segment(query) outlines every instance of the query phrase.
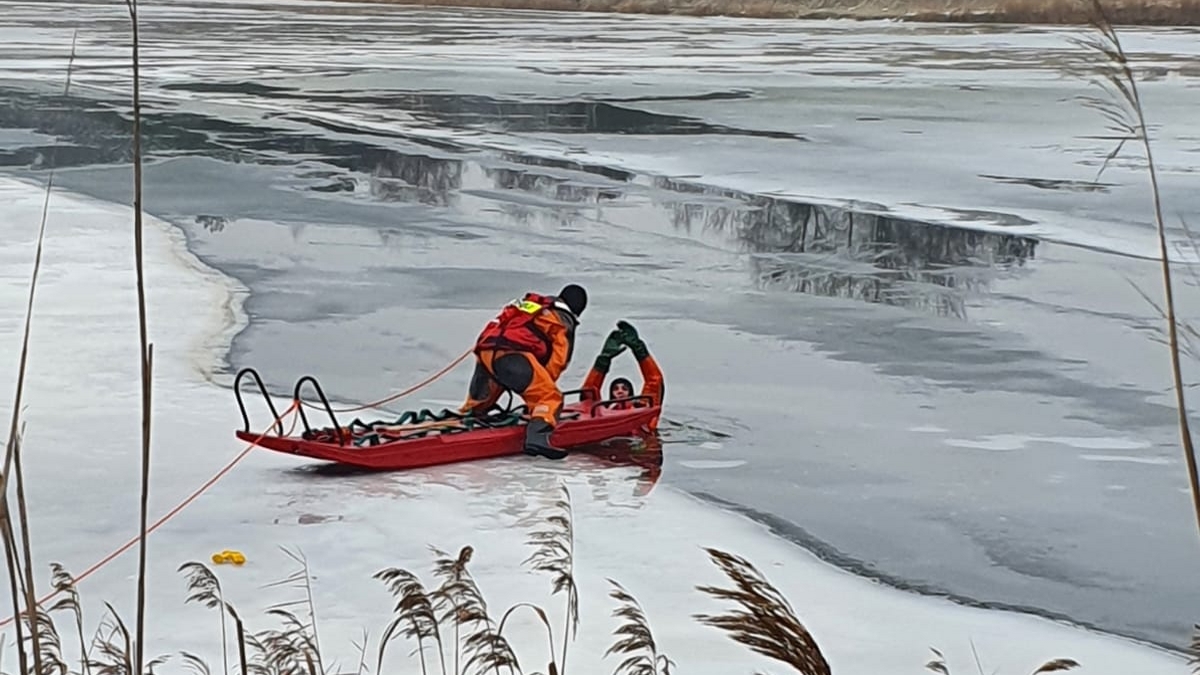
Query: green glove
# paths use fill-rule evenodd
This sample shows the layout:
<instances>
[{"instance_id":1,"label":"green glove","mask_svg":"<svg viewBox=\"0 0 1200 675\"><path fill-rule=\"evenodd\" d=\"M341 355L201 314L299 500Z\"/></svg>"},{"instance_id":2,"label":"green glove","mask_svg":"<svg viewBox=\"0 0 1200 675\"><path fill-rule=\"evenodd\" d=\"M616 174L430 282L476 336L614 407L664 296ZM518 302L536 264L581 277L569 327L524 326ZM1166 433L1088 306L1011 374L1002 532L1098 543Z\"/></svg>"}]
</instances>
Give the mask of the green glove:
<instances>
[{"instance_id":1,"label":"green glove","mask_svg":"<svg viewBox=\"0 0 1200 675\"><path fill-rule=\"evenodd\" d=\"M640 338L637 331L632 325L627 322L622 320L617 323L618 330L622 336L624 344L628 345L637 360L640 361L649 356L648 348Z\"/></svg>"},{"instance_id":2,"label":"green glove","mask_svg":"<svg viewBox=\"0 0 1200 675\"><path fill-rule=\"evenodd\" d=\"M609 335L606 340L600 353L597 357L593 365L594 368L603 373L607 373L611 364L611 360L626 349L620 330L614 330Z\"/></svg>"}]
</instances>

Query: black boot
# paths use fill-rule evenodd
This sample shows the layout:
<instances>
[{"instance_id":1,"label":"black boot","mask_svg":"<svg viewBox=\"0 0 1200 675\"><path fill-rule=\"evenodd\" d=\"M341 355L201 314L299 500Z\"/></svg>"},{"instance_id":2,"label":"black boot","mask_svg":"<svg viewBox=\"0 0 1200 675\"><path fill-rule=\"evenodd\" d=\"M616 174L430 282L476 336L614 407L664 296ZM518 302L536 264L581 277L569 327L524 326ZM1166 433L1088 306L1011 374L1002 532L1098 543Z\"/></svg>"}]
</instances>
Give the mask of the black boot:
<instances>
[{"instance_id":1,"label":"black boot","mask_svg":"<svg viewBox=\"0 0 1200 675\"><path fill-rule=\"evenodd\" d=\"M550 459L559 460L567 456L567 452L551 444L549 437L554 428L542 419L533 419L528 424L526 430L525 444L523 452L528 455L535 456L542 456Z\"/></svg>"}]
</instances>

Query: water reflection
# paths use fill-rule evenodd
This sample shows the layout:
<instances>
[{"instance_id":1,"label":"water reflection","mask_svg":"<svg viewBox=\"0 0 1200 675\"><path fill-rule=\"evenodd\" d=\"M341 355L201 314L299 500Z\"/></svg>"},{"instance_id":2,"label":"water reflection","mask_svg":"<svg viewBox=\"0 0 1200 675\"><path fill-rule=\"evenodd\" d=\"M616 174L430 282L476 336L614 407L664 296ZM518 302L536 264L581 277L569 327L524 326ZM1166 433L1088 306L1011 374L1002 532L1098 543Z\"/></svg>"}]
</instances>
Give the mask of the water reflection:
<instances>
[{"instance_id":1,"label":"water reflection","mask_svg":"<svg viewBox=\"0 0 1200 675\"><path fill-rule=\"evenodd\" d=\"M368 162L371 176L370 193L375 198L387 201L415 202L432 206L450 206L457 202L457 193L462 187L463 161L455 159L437 158L429 155L407 154L391 151L385 151Z\"/></svg>"},{"instance_id":2,"label":"water reflection","mask_svg":"<svg viewBox=\"0 0 1200 675\"><path fill-rule=\"evenodd\" d=\"M587 184L569 177L551 175L526 168L512 168L506 167L488 168L484 167L484 172L497 189L519 191L541 196L553 201L575 204L594 204L619 200L625 196L623 191L614 187L605 187Z\"/></svg>"},{"instance_id":3,"label":"water reflection","mask_svg":"<svg viewBox=\"0 0 1200 675\"><path fill-rule=\"evenodd\" d=\"M644 220L667 219L672 227L693 234L715 233L734 238L749 255L755 287L900 306L940 316L966 319L969 297L988 292L993 279L1033 258L1038 241L1028 237L986 232L710 187L656 176L651 183L661 191L647 204L633 204L625 185L594 185L537 169L537 165L519 168L484 168L497 190L528 193L562 204L592 205L614 202L643 207ZM566 228L577 223L579 211L560 207L552 210L523 205L500 209L516 222L529 224L539 216ZM509 154L510 162L522 159Z\"/></svg>"},{"instance_id":4,"label":"water reflection","mask_svg":"<svg viewBox=\"0 0 1200 675\"><path fill-rule=\"evenodd\" d=\"M700 195L706 199L671 201L672 225L685 231L717 231L735 237L750 257L757 287L894 305L962 319L966 318L966 300L973 294L986 292L992 280L1002 272L1033 258L1038 241L1030 238L933 224L912 220L695 185L659 177L654 184L667 192Z\"/></svg>"},{"instance_id":5,"label":"water reflection","mask_svg":"<svg viewBox=\"0 0 1200 675\"><path fill-rule=\"evenodd\" d=\"M664 457L662 439L656 434L651 434L643 438L617 438L598 444L579 449L580 454L586 454L604 465L613 466L636 467L641 472L630 481L632 495L638 497L648 496L661 478Z\"/></svg>"},{"instance_id":6,"label":"water reflection","mask_svg":"<svg viewBox=\"0 0 1200 675\"><path fill-rule=\"evenodd\" d=\"M376 202L398 202L458 210L475 219L481 212L524 227L572 232L609 218L633 217L645 225L734 240L749 257L753 284L759 288L894 305L947 317L966 318L969 297L986 292L994 278L1032 258L1038 242L1030 238L985 232L718 188L662 177L643 178L627 171L573 160L530 156L514 152L487 152L393 134L372 134L289 113L277 117L304 124L308 131L229 121L173 110L151 110L144 119L149 158L198 155L224 161L293 166L292 186L317 193L365 196ZM62 139L54 154L40 144L0 151L0 164L31 169L129 161L129 115L120 103L0 88L0 128L30 129ZM557 110L550 104L519 105L477 97L404 94L383 96L375 103L422 107L475 123L493 116L520 120L521 127L543 131L564 125L586 130L621 129L636 133L710 133L702 126L659 123L596 105ZM211 233L228 232L226 216L198 213L195 222ZM619 203L623 216L587 208ZM256 95L289 96L288 89L263 89Z\"/></svg>"},{"instance_id":7,"label":"water reflection","mask_svg":"<svg viewBox=\"0 0 1200 675\"><path fill-rule=\"evenodd\" d=\"M202 214L195 217L195 222L207 231L211 233L223 232L228 222L227 218L220 216Z\"/></svg>"},{"instance_id":8,"label":"water reflection","mask_svg":"<svg viewBox=\"0 0 1200 675\"><path fill-rule=\"evenodd\" d=\"M502 487L517 482L528 484L535 474L544 473L547 477L558 481L564 466L573 475L591 485L594 500L618 506L631 506L628 500L646 497L653 491L662 475L663 444L656 435L643 438L620 438L575 449L565 463L552 463L521 456L448 464L403 471L377 471L325 462L307 463L283 470L288 479L317 490L323 490L322 479L330 479L329 487L367 497L415 497L423 485L440 484L471 493L496 495L506 492ZM634 501L631 507L640 509L641 503Z\"/></svg>"}]
</instances>

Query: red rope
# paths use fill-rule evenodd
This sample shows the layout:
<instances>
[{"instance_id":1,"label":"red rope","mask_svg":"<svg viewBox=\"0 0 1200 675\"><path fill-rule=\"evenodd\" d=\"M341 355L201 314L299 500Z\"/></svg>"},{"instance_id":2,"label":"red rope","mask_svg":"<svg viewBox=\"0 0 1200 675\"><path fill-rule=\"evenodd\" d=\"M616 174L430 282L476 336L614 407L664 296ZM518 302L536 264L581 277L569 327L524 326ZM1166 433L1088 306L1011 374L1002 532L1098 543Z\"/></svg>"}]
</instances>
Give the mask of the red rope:
<instances>
[{"instance_id":1,"label":"red rope","mask_svg":"<svg viewBox=\"0 0 1200 675\"><path fill-rule=\"evenodd\" d=\"M298 402L294 401L285 412L281 414L240 453L213 476L185 499L147 528L146 535L152 533L200 496L242 460L272 428L298 409ZM141 541L143 536L139 535L129 540L122 546L95 563L73 579L75 584L85 579ZM39 607L60 593L56 590L47 594L38 600ZM14 615L0 622L0 628L14 622Z\"/></svg>"},{"instance_id":2,"label":"red rope","mask_svg":"<svg viewBox=\"0 0 1200 675\"><path fill-rule=\"evenodd\" d=\"M273 420L268 427L252 441L236 456L214 475L186 498L148 527L145 534L147 535L155 531L194 501L242 461L276 424L281 424L284 419L298 410L301 405L307 405L299 399L294 399L289 408ZM472 351L468 350L444 368L422 381L398 393L375 402L334 412L350 412L370 408L408 395L430 384L443 376L471 355ZM72 580L76 584L90 576L141 541L143 535L140 534L86 569ZM37 601L39 606L58 595L60 591L54 590ZM13 622L16 617L12 616L0 622L0 629ZM295 429L295 418L291 428Z\"/></svg>"},{"instance_id":3,"label":"red rope","mask_svg":"<svg viewBox=\"0 0 1200 675\"><path fill-rule=\"evenodd\" d=\"M466 351L445 367L424 380L402 391L379 400L357 406L340 409L331 409L335 413L342 413L355 412L368 409L375 408L408 395L430 384L443 376L474 353L472 349ZM323 407L306 402L302 404L314 409L323 409Z\"/></svg>"}]
</instances>

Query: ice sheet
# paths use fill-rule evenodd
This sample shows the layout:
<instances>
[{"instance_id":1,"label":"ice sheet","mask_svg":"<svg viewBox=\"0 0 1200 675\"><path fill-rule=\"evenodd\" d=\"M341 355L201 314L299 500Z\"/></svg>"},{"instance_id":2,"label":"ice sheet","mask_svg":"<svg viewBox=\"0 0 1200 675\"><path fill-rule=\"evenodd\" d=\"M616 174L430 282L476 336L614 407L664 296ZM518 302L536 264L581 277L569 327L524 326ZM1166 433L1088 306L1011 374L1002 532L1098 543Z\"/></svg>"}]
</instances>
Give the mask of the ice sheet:
<instances>
[{"instance_id":1,"label":"ice sheet","mask_svg":"<svg viewBox=\"0 0 1200 675\"><path fill-rule=\"evenodd\" d=\"M516 571L528 551L514 520L562 483L569 486L575 507L576 568L581 591L582 630L571 656L573 667L592 673L616 664L600 659L614 625L604 577L618 580L642 600L662 648L685 672L724 673L768 664L688 616L715 608L693 585L722 582L700 547L715 546L749 558L789 597L840 675L912 672L928 659L931 644L945 651L955 672L972 668L971 643L989 671L1024 672L1055 656L1076 658L1087 674L1186 673L1184 660L1147 647L1034 618L968 608L896 591L827 566L740 516L721 512L661 485L644 495L633 468L604 466L582 456L557 464L519 458L384 475L330 476L303 469L302 463L263 452L251 454L234 472L150 538L149 654L189 649L219 663L217 617L198 606L183 606L184 587L174 567L229 547L246 553L246 566L217 568L229 600L239 607L252 630L267 627L258 611L295 595L261 586L286 574L289 563L276 546L300 547L311 563L322 644L345 664L357 656L350 644L365 627L377 638L391 605L372 573L386 566L408 567L428 578L429 544L454 552L468 543L476 549L472 567L493 608L528 600L545 603L560 617L561 598L547 598L547 578ZM135 533L138 451L136 338L129 209L57 191L52 198L43 281L37 296L27 399L26 465L39 589L45 589L47 563L58 560L77 572ZM186 253L175 230L150 217L145 228L150 335L155 345L155 424L151 513L161 514L240 449L231 432L239 424L231 393L205 380L220 345L239 324L233 285ZM14 369L25 283L42 196L35 186L0 178L3 277L0 290L4 358ZM136 558L131 551L82 584L89 627L95 624L105 599L132 621ZM534 625L523 619L512 624L518 654L534 664L545 654Z\"/></svg>"}]
</instances>

